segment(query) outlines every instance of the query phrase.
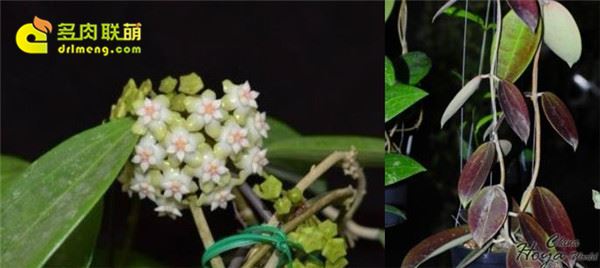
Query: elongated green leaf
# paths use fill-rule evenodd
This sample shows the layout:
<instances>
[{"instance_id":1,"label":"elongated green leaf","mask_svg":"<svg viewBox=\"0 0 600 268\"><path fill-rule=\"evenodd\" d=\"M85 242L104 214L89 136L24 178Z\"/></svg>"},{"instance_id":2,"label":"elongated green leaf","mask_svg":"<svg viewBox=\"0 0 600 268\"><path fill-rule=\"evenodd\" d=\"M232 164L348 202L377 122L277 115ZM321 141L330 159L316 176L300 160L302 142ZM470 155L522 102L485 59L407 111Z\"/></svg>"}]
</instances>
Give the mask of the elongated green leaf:
<instances>
[{"instance_id":1,"label":"elongated green leaf","mask_svg":"<svg viewBox=\"0 0 600 268\"><path fill-rule=\"evenodd\" d=\"M291 160L304 161L312 163L318 162L334 151L346 151L354 147L358 153L358 160L362 165L379 167L383 164L384 152L383 153L384 143L383 139L363 136L344 136L328 135L326 136L307 136L292 138L275 142L267 146L269 159L278 160Z\"/></svg>"},{"instance_id":2,"label":"elongated green leaf","mask_svg":"<svg viewBox=\"0 0 600 268\"><path fill-rule=\"evenodd\" d=\"M447 1L434 15L432 19L432 22L434 22L437 17L444 12L447 8L451 7L454 3L458 1L459 0L447 0Z\"/></svg>"},{"instance_id":3,"label":"elongated green leaf","mask_svg":"<svg viewBox=\"0 0 600 268\"><path fill-rule=\"evenodd\" d=\"M574 63L578 61L581 55L582 49L582 45L580 33L576 22L568 10L557 1L550 0L542 7L544 22L544 41L548 47L562 59L571 67Z\"/></svg>"},{"instance_id":4,"label":"elongated green leaf","mask_svg":"<svg viewBox=\"0 0 600 268\"><path fill-rule=\"evenodd\" d=\"M479 133L482 127L488 123L492 122L493 118L493 114L489 114L479 119L476 124L475 129L475 136L478 137L479 135ZM502 112L498 112L497 115L498 118L502 116L503 114Z\"/></svg>"},{"instance_id":5,"label":"elongated green leaf","mask_svg":"<svg viewBox=\"0 0 600 268\"><path fill-rule=\"evenodd\" d=\"M538 27L534 34L523 20L518 17L515 12L511 10L504 17L502 21L502 27L499 50L498 52L496 76L514 83L520 77L532 60L538 45L541 39L542 27ZM496 49L491 49L492 53ZM495 36L493 42L495 45ZM489 57L493 58L493 54Z\"/></svg>"},{"instance_id":6,"label":"elongated green leaf","mask_svg":"<svg viewBox=\"0 0 600 268\"><path fill-rule=\"evenodd\" d=\"M2 183L2 186L5 187L15 179L29 164L28 162L19 158L12 156L4 155L0 155L0 183Z\"/></svg>"},{"instance_id":7,"label":"elongated green leaf","mask_svg":"<svg viewBox=\"0 0 600 268\"><path fill-rule=\"evenodd\" d=\"M431 69L431 61L428 56L424 53L419 51L415 51L406 53L402 56L408 67L409 71L409 79L408 83L411 85L415 85L423 79Z\"/></svg>"},{"instance_id":8,"label":"elongated green leaf","mask_svg":"<svg viewBox=\"0 0 600 268\"><path fill-rule=\"evenodd\" d=\"M443 11L444 14L452 17L463 18L467 18L466 19L479 25L482 29L483 30L487 30L495 27L495 24L489 22L487 26L486 25L484 19L482 18L478 15L469 11L465 11L464 9L452 6Z\"/></svg>"},{"instance_id":9,"label":"elongated green leaf","mask_svg":"<svg viewBox=\"0 0 600 268\"><path fill-rule=\"evenodd\" d=\"M428 95L428 93L418 88L411 86L399 83L392 86L386 86L385 91L385 122L386 122L393 118L411 106L424 97Z\"/></svg>"},{"instance_id":10,"label":"elongated green leaf","mask_svg":"<svg viewBox=\"0 0 600 268\"><path fill-rule=\"evenodd\" d=\"M405 221L406 217L404 213L399 209L393 206L385 204L385 214L386 212L385 219L385 227L387 228L392 227L401 223Z\"/></svg>"},{"instance_id":11,"label":"elongated green leaf","mask_svg":"<svg viewBox=\"0 0 600 268\"><path fill-rule=\"evenodd\" d=\"M387 153L389 154L385 154L385 185L387 186L403 180L421 172L426 171L426 169L416 161L409 157L404 155L396 154L391 154Z\"/></svg>"},{"instance_id":12,"label":"elongated green leaf","mask_svg":"<svg viewBox=\"0 0 600 268\"><path fill-rule=\"evenodd\" d=\"M267 145L276 141L277 141L300 136L300 134L294 129L282 121L279 120L272 117L267 117L267 122L270 128L268 132L268 137L264 140L264 144Z\"/></svg>"},{"instance_id":13,"label":"elongated green leaf","mask_svg":"<svg viewBox=\"0 0 600 268\"><path fill-rule=\"evenodd\" d=\"M406 219L406 217L404 213L399 209L393 206L385 204L385 212L388 213L395 215L404 219Z\"/></svg>"},{"instance_id":14,"label":"elongated green leaf","mask_svg":"<svg viewBox=\"0 0 600 268\"><path fill-rule=\"evenodd\" d=\"M102 218L103 203L101 199L79 224L76 228L62 244L59 248L45 264L46 267L89 267L91 264L98 234L100 230Z\"/></svg>"},{"instance_id":15,"label":"elongated green leaf","mask_svg":"<svg viewBox=\"0 0 600 268\"><path fill-rule=\"evenodd\" d=\"M384 77L385 85L387 86L391 86L395 84L396 84L396 79L395 70L393 64L389 58L385 56L384 65Z\"/></svg>"},{"instance_id":16,"label":"elongated green leaf","mask_svg":"<svg viewBox=\"0 0 600 268\"><path fill-rule=\"evenodd\" d=\"M454 247L460 246L464 243L472 238L472 237L467 226L461 226L442 231L429 237L422 241L410 250L404 258L401 267L406 268L412 268L418 266L429 259L442 253Z\"/></svg>"},{"instance_id":17,"label":"elongated green leaf","mask_svg":"<svg viewBox=\"0 0 600 268\"><path fill-rule=\"evenodd\" d=\"M466 84L464 86L454 97L446 108L442 116L440 124L442 128L449 118L453 116L464 104L479 87L481 80L481 76L477 76L472 79Z\"/></svg>"},{"instance_id":18,"label":"elongated green leaf","mask_svg":"<svg viewBox=\"0 0 600 268\"><path fill-rule=\"evenodd\" d=\"M136 139L130 130L133 123L132 119L120 119L83 132L70 138L51 150L34 162L8 187L3 187L2 192L0 213L2 220L0 231L1 246L0 267L31 267L43 264L83 219L112 183L133 149Z\"/></svg>"},{"instance_id":19,"label":"elongated green leaf","mask_svg":"<svg viewBox=\"0 0 600 268\"><path fill-rule=\"evenodd\" d=\"M385 0L384 3L384 21L388 21L387 20L393 9L395 1L393 0Z\"/></svg>"}]
</instances>

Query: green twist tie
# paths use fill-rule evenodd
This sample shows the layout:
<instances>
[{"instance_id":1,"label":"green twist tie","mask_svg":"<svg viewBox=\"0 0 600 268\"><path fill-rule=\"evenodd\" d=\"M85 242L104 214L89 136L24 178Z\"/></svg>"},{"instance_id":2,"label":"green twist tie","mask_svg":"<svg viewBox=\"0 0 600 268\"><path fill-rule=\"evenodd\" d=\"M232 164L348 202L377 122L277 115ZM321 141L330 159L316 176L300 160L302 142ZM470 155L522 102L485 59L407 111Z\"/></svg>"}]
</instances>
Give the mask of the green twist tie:
<instances>
[{"instance_id":1,"label":"green twist tie","mask_svg":"<svg viewBox=\"0 0 600 268\"><path fill-rule=\"evenodd\" d=\"M288 268L292 268L292 248L301 249L301 245L288 240L286 234L279 228L270 225L266 225L262 225L252 226L247 228L238 234L227 237L218 241L207 249L205 251L202 257L202 266L206 268L211 266L209 264L210 260L224 252L237 248L244 247L260 243L269 243L284 256L283 263L287 263ZM279 260L278 267L282 266L282 259Z\"/></svg>"}]
</instances>

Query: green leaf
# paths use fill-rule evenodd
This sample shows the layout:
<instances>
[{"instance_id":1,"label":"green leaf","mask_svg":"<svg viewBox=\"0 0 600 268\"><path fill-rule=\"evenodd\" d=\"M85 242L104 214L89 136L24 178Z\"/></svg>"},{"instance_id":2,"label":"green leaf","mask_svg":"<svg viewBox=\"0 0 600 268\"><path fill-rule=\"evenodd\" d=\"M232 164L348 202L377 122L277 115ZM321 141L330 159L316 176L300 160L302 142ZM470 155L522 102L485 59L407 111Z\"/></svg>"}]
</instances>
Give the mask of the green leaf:
<instances>
[{"instance_id":1,"label":"green leaf","mask_svg":"<svg viewBox=\"0 0 600 268\"><path fill-rule=\"evenodd\" d=\"M393 64L389 58L387 57L385 57L384 68L384 77L385 85L393 85L396 83L396 79L395 72Z\"/></svg>"},{"instance_id":2,"label":"green leaf","mask_svg":"<svg viewBox=\"0 0 600 268\"><path fill-rule=\"evenodd\" d=\"M90 211L109 187L133 150L137 138L130 130L133 120L126 118L113 121L85 131L70 138L48 152L30 165L12 184L2 188L0 215L2 219L0 234L2 238L0 254L0 267L30 267L42 265L54 252Z\"/></svg>"},{"instance_id":3,"label":"green leaf","mask_svg":"<svg viewBox=\"0 0 600 268\"><path fill-rule=\"evenodd\" d=\"M421 81L427 74L431 68L431 61L428 56L424 53L419 51L412 52L408 52L402 56L408 67L409 71L409 84L414 85Z\"/></svg>"},{"instance_id":4,"label":"green leaf","mask_svg":"<svg viewBox=\"0 0 600 268\"><path fill-rule=\"evenodd\" d=\"M485 20L478 15L469 11L465 11L464 9L451 6L444 10L443 14L453 17L462 18L462 19L466 18L466 19L479 25L484 31L486 30L495 28L495 24L489 22L487 26L485 24Z\"/></svg>"},{"instance_id":5,"label":"green leaf","mask_svg":"<svg viewBox=\"0 0 600 268\"><path fill-rule=\"evenodd\" d=\"M3 187L7 187L7 185L13 181L29 164L29 162L13 156L4 155L0 155L0 181Z\"/></svg>"},{"instance_id":6,"label":"green leaf","mask_svg":"<svg viewBox=\"0 0 600 268\"><path fill-rule=\"evenodd\" d=\"M385 185L387 186L403 180L421 172L426 171L424 167L410 157L404 155L387 153L385 156Z\"/></svg>"},{"instance_id":7,"label":"green leaf","mask_svg":"<svg viewBox=\"0 0 600 268\"><path fill-rule=\"evenodd\" d=\"M542 6L544 25L544 40L545 44L571 67L574 63L578 61L581 55L582 49L582 43L580 33L576 22L570 12L562 5L559 2L551 0L544 4Z\"/></svg>"},{"instance_id":8,"label":"green leaf","mask_svg":"<svg viewBox=\"0 0 600 268\"><path fill-rule=\"evenodd\" d=\"M404 220L406 220L406 215L399 209L393 206L385 204L385 212L391 214L392 214L401 218Z\"/></svg>"},{"instance_id":9,"label":"green leaf","mask_svg":"<svg viewBox=\"0 0 600 268\"><path fill-rule=\"evenodd\" d=\"M384 14L385 16L384 21L387 21L393 9L395 1L393 0L385 0L384 3Z\"/></svg>"},{"instance_id":10,"label":"green leaf","mask_svg":"<svg viewBox=\"0 0 600 268\"><path fill-rule=\"evenodd\" d=\"M386 122L393 118L411 106L424 97L428 95L428 93L418 88L411 86L403 84L396 84L392 86L386 86L385 91L385 122Z\"/></svg>"},{"instance_id":11,"label":"green leaf","mask_svg":"<svg viewBox=\"0 0 600 268\"><path fill-rule=\"evenodd\" d=\"M383 139L363 136L342 136L329 135L325 136L307 136L292 138L275 142L267 146L268 150L267 157L274 160L284 160L305 161L311 163L317 163L334 151L340 151L349 150L353 147L357 150L359 163L364 166L381 166L383 158L383 153L384 143Z\"/></svg>"},{"instance_id":12,"label":"green leaf","mask_svg":"<svg viewBox=\"0 0 600 268\"><path fill-rule=\"evenodd\" d=\"M532 60L541 39L542 27L539 27L534 35L525 22L518 17L515 12L511 10L505 16L502 21L500 44L498 52L496 75L502 79L514 82L518 79L528 66ZM493 58L492 52L496 50L492 48L491 58ZM495 37L491 44L495 44Z\"/></svg>"},{"instance_id":13,"label":"green leaf","mask_svg":"<svg viewBox=\"0 0 600 268\"><path fill-rule=\"evenodd\" d=\"M282 121L279 120L272 117L267 117L267 122L270 128L268 132L268 137L264 140L264 144L267 145L276 141L277 141L300 136L300 134L294 129Z\"/></svg>"},{"instance_id":14,"label":"green leaf","mask_svg":"<svg viewBox=\"0 0 600 268\"><path fill-rule=\"evenodd\" d=\"M45 264L45 266L60 267L89 267L91 264L98 234L100 230L102 220L103 204L102 200L100 200L76 228L62 244L59 248Z\"/></svg>"}]
</instances>

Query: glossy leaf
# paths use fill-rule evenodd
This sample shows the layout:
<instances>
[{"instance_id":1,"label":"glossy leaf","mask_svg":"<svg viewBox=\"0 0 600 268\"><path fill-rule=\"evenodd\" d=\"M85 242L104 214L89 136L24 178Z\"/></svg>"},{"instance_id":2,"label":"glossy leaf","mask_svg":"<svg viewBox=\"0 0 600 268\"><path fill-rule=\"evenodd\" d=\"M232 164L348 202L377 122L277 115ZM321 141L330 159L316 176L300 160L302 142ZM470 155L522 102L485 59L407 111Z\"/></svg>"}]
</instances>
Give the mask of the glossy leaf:
<instances>
[{"instance_id":1,"label":"glossy leaf","mask_svg":"<svg viewBox=\"0 0 600 268\"><path fill-rule=\"evenodd\" d=\"M533 217L526 213L521 213L518 215L519 223L523 236L528 244L531 248L540 252L549 252L549 248L548 248L546 243L549 237L542 227L539 225Z\"/></svg>"},{"instance_id":2,"label":"glossy leaf","mask_svg":"<svg viewBox=\"0 0 600 268\"><path fill-rule=\"evenodd\" d=\"M85 131L70 138L48 152L34 162L8 187L3 187L2 192L0 214L2 218L2 226L0 233L2 240L2 249L0 257L0 267L24 267L39 266L43 264L83 219L107 190L130 155L137 139L130 130L133 121L129 119L120 119Z\"/></svg>"},{"instance_id":3,"label":"glossy leaf","mask_svg":"<svg viewBox=\"0 0 600 268\"><path fill-rule=\"evenodd\" d=\"M268 132L268 136L263 142L266 147L273 142L283 140L300 136L300 134L294 129L282 121L269 116L267 118L267 122L270 128Z\"/></svg>"},{"instance_id":4,"label":"glossy leaf","mask_svg":"<svg viewBox=\"0 0 600 268\"><path fill-rule=\"evenodd\" d=\"M385 155L385 185L387 186L403 180L421 172L426 171L426 169L416 161L409 157L404 155L387 153Z\"/></svg>"},{"instance_id":5,"label":"glossy leaf","mask_svg":"<svg viewBox=\"0 0 600 268\"><path fill-rule=\"evenodd\" d=\"M523 254L519 256L518 251L519 249L516 248L516 246L510 246L506 255L506 267L509 268L536 268L541 267L541 264L537 261L530 258L526 258L524 253ZM521 244L520 247L526 246L525 244Z\"/></svg>"},{"instance_id":6,"label":"glossy leaf","mask_svg":"<svg viewBox=\"0 0 600 268\"><path fill-rule=\"evenodd\" d=\"M468 219L469 227L473 236L473 240L481 247L493 237L501 228L506 218L508 211L508 201L503 189L500 185L490 186L482 188L474 198L469 208Z\"/></svg>"},{"instance_id":7,"label":"glossy leaf","mask_svg":"<svg viewBox=\"0 0 600 268\"><path fill-rule=\"evenodd\" d=\"M467 83L454 97L446 108L442 116L440 124L442 128L449 118L453 116L464 104L479 87L481 80L481 76L476 76Z\"/></svg>"},{"instance_id":8,"label":"glossy leaf","mask_svg":"<svg viewBox=\"0 0 600 268\"><path fill-rule=\"evenodd\" d=\"M13 181L29 164L28 162L19 158L13 156L5 155L0 155L0 182L2 183L2 187L7 187L7 185Z\"/></svg>"},{"instance_id":9,"label":"glossy leaf","mask_svg":"<svg viewBox=\"0 0 600 268\"><path fill-rule=\"evenodd\" d=\"M393 9L395 1L393 0L385 0L384 3L384 21L387 21Z\"/></svg>"},{"instance_id":10,"label":"glossy leaf","mask_svg":"<svg viewBox=\"0 0 600 268\"><path fill-rule=\"evenodd\" d=\"M515 12L528 26L532 33L535 32L536 27L538 23L539 17L539 10L537 0L507 0L509 5Z\"/></svg>"},{"instance_id":11,"label":"glossy leaf","mask_svg":"<svg viewBox=\"0 0 600 268\"><path fill-rule=\"evenodd\" d=\"M508 124L511 128L524 143L527 143L530 132L530 121L529 112L523 96L520 90L515 85L508 81L504 80L500 82L500 86L498 90L498 99L501 107L505 115Z\"/></svg>"},{"instance_id":12,"label":"glossy leaf","mask_svg":"<svg viewBox=\"0 0 600 268\"><path fill-rule=\"evenodd\" d=\"M391 61L388 57L385 57L384 64L384 77L385 85L387 86L391 86L396 84L396 81L395 70Z\"/></svg>"},{"instance_id":13,"label":"glossy leaf","mask_svg":"<svg viewBox=\"0 0 600 268\"><path fill-rule=\"evenodd\" d=\"M458 0L447 0L447 2L437 11L433 17L432 22L449 7L453 5Z\"/></svg>"},{"instance_id":14,"label":"glossy leaf","mask_svg":"<svg viewBox=\"0 0 600 268\"><path fill-rule=\"evenodd\" d=\"M550 92L543 92L541 98L542 108L547 119L556 132L569 144L572 146L574 151L577 149L578 143L578 135L574 120L566 105L554 94Z\"/></svg>"},{"instance_id":15,"label":"glossy leaf","mask_svg":"<svg viewBox=\"0 0 600 268\"><path fill-rule=\"evenodd\" d=\"M90 267L95 249L97 237L100 230L102 218L103 203L101 199L78 225L75 229L61 245L60 247L44 265L48 267Z\"/></svg>"},{"instance_id":16,"label":"glossy leaf","mask_svg":"<svg viewBox=\"0 0 600 268\"><path fill-rule=\"evenodd\" d=\"M386 122L398 115L424 97L428 95L428 93L418 88L408 85L399 83L392 86L386 86L385 91L385 122Z\"/></svg>"},{"instance_id":17,"label":"glossy leaf","mask_svg":"<svg viewBox=\"0 0 600 268\"><path fill-rule=\"evenodd\" d=\"M561 241L575 241L575 237L572 225L568 215L564 207L558 198L549 190L543 187L535 187L532 193L531 205L533 213L537 221L548 234L558 236ZM558 250L562 253L565 258L563 260L568 261L571 268L575 264L574 259L566 257L576 252L576 247L570 247L566 245L557 245Z\"/></svg>"},{"instance_id":18,"label":"glossy leaf","mask_svg":"<svg viewBox=\"0 0 600 268\"><path fill-rule=\"evenodd\" d=\"M571 14L563 5L556 1L548 0L547 3L542 6L544 22L544 42L548 47L571 67L575 63L579 60L582 50L582 43L580 33L576 22Z\"/></svg>"},{"instance_id":19,"label":"glossy leaf","mask_svg":"<svg viewBox=\"0 0 600 268\"><path fill-rule=\"evenodd\" d=\"M460 226L454 228L442 231L429 237L422 241L410 250L404 258L401 267L408 268L416 267L427 260L440 254L454 247L461 246L466 242L472 238L472 237L467 226Z\"/></svg>"},{"instance_id":20,"label":"glossy leaf","mask_svg":"<svg viewBox=\"0 0 600 268\"><path fill-rule=\"evenodd\" d=\"M393 206L385 204L385 226L386 228L394 226L399 224L405 221L406 217L404 213L399 209Z\"/></svg>"},{"instance_id":21,"label":"glossy leaf","mask_svg":"<svg viewBox=\"0 0 600 268\"><path fill-rule=\"evenodd\" d=\"M470 157L463 168L458 184L458 194L462 205L466 207L473 197L481 188L484 184L494 161L495 151L495 145L491 142L486 142L479 146Z\"/></svg>"},{"instance_id":22,"label":"glossy leaf","mask_svg":"<svg viewBox=\"0 0 600 268\"><path fill-rule=\"evenodd\" d=\"M421 81L428 73L431 68L431 61L429 57L425 53L418 51L412 51L414 52L409 52L403 55L402 56L408 67L409 71L409 84L414 85Z\"/></svg>"},{"instance_id":23,"label":"glossy leaf","mask_svg":"<svg viewBox=\"0 0 600 268\"><path fill-rule=\"evenodd\" d=\"M541 39L542 27L538 27L535 35L522 20L518 17L514 11L509 11L504 17L502 21L502 28L499 48L497 58L497 66L496 75L502 79L512 82L516 81L526 69L532 60ZM495 44L495 40L493 40L491 44ZM491 51L495 51L493 48Z\"/></svg>"},{"instance_id":24,"label":"glossy leaf","mask_svg":"<svg viewBox=\"0 0 600 268\"><path fill-rule=\"evenodd\" d=\"M357 157L362 166L381 167L384 161L384 143L383 139L363 136L350 136L324 135L322 136L306 136L298 137L277 141L272 143L267 146L268 151L267 155L270 160L285 160L304 161L314 163L320 161L328 155L335 151L346 151L354 147L358 153Z\"/></svg>"}]
</instances>

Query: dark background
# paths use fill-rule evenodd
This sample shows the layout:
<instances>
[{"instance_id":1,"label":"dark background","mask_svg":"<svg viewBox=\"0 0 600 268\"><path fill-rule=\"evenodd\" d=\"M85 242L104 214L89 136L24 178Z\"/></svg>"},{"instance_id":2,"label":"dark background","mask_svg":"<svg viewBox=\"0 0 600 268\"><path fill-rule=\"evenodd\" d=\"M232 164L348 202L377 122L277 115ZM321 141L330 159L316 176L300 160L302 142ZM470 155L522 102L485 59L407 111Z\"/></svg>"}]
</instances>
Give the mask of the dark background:
<instances>
[{"instance_id":1,"label":"dark background","mask_svg":"<svg viewBox=\"0 0 600 268\"><path fill-rule=\"evenodd\" d=\"M156 85L166 75L176 76L194 71L201 75L206 85L220 91L220 81L228 77L235 82L250 81L254 89L261 93L258 99L261 110L288 123L304 134L352 134L380 136L383 130L381 120L383 116L381 68L384 30L381 26L383 3L316 3L312 2L208 3L28 3L2 2L2 53L1 124L2 152L32 160L75 133L96 125L108 117L111 104L115 102L128 78L133 77L139 82L150 77ZM133 250L152 257L158 261L171 266L199 265L202 248L189 211L178 221L156 217L151 202L145 200L141 205L140 223L133 241ZM142 55L59 55L55 52L57 22L94 23L120 23L142 22ZM115 183L109 194L100 243L104 246L122 245L126 218L131 202ZM28 55L17 49L14 39L16 31L21 25L31 22L34 15L53 22L55 32L49 36L49 55ZM383 226L382 170L368 170L371 181L366 201L356 217L359 223L371 226ZM351 266L384 266L383 250L378 242L362 242L348 253ZM239 228L232 210L209 213L208 219L217 238L234 232ZM109 42L109 45L125 45Z\"/></svg>"},{"instance_id":2,"label":"dark background","mask_svg":"<svg viewBox=\"0 0 600 268\"><path fill-rule=\"evenodd\" d=\"M463 19L442 15L432 24L431 17L444 3L440 1L408 1L408 49L423 51L432 59L432 70L419 86L430 93L416 107L406 112L394 122L400 124L403 120L408 127L414 123L421 108L424 113L423 123L419 130L407 134L413 134L412 156L429 170L398 185L408 192L403 203L408 219L405 223L387 230L386 265L398 266L409 249L428 236L454 225L453 217L459 204L456 189L459 173L458 131L460 120L458 114L448 121L444 128L440 129L439 122L445 108L461 86L461 81L451 72L461 73L463 29ZM540 60L539 87L540 91L552 91L565 102L575 119L579 135L579 146L576 152L560 138L542 116L542 156L538 185L546 187L556 194L566 208L572 222L576 236L580 241L579 252L586 253L599 252L599 212L593 208L591 189L600 189L599 125L600 73L600 1L560 1L573 15L578 25L583 41L583 52L580 60L571 68L546 47L542 50ZM519 197L530 179L530 170L520 170L517 159L524 146L504 123L498 136L511 140L513 146L511 153L505 160L507 168L507 188L510 195ZM467 59L465 81L477 74L482 36L481 29L473 23L469 22L466 47ZM489 99L484 100L482 96L488 90L487 83L482 83L479 92L467 102L465 110L465 121L472 122L471 115L475 114L475 122L482 116L490 113ZM398 4L386 25L386 53L397 65L401 54L396 27ZM572 80L573 74L579 74L597 85L593 91L582 91ZM469 10L485 18L485 1L469 1ZM531 83L531 70L524 73L516 84L523 91L529 91ZM449 255L433 258L426 266L449 267ZM485 53L484 73L487 69L489 52ZM454 6L464 8L466 3L460 0ZM508 10L507 2L503 1L503 14ZM592 267L600 267L597 261L588 265ZM498 171L494 170L496 181ZM487 41L492 40L489 33Z\"/></svg>"}]
</instances>

